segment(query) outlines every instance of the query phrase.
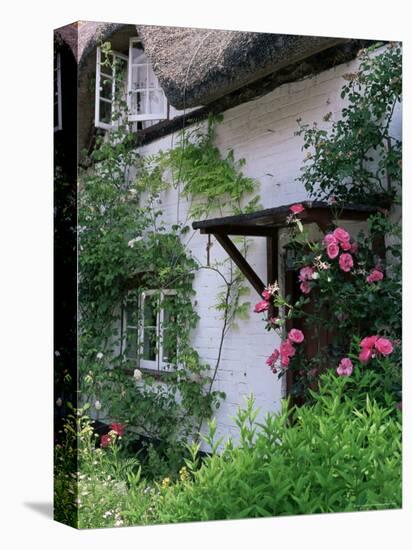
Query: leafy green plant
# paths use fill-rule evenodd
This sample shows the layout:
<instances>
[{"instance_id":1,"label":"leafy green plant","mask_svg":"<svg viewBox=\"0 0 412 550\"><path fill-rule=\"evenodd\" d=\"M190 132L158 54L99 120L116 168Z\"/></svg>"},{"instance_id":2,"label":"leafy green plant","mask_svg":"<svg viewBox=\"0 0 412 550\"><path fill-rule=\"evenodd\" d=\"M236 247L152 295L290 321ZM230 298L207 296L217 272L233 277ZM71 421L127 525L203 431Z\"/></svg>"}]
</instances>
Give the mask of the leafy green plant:
<instances>
[{"instance_id":1,"label":"leafy green plant","mask_svg":"<svg viewBox=\"0 0 412 550\"><path fill-rule=\"evenodd\" d=\"M285 405L282 414L267 416L262 424L256 423L253 401L249 401L245 410L239 411L236 421L241 430L238 446L229 440L219 455L216 451L199 468L191 472L192 482L178 482L162 494L157 504L156 519L161 522L175 522L331 512L395 508L401 506L401 427L397 411L379 406L367 396L360 407L355 406L350 397L346 394L348 379L340 378L330 372L323 376L319 391L314 395L315 403L291 410Z\"/></svg>"},{"instance_id":2,"label":"leafy green plant","mask_svg":"<svg viewBox=\"0 0 412 550\"><path fill-rule=\"evenodd\" d=\"M401 182L401 141L392 135L392 122L395 110L402 97L402 56L400 44L389 44L382 53L375 53L376 45L359 53L359 67L356 72L345 75L347 83L342 89L341 97L347 100L347 104L342 110L338 120L333 120L332 113L325 114L323 128L316 123L311 126L298 120L300 127L296 135L302 135L304 141L303 148L307 153L301 175L298 179L314 197L333 200L342 203L364 203L381 205L384 201L391 203Z\"/></svg>"}]
</instances>

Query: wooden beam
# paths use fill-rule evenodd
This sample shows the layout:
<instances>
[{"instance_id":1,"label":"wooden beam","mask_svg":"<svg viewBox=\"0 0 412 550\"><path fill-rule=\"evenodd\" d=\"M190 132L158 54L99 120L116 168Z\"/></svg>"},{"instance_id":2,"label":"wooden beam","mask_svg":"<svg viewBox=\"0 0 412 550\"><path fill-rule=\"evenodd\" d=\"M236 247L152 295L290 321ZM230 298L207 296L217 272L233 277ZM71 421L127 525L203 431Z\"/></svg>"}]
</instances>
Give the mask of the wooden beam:
<instances>
[{"instance_id":1,"label":"wooden beam","mask_svg":"<svg viewBox=\"0 0 412 550\"><path fill-rule=\"evenodd\" d=\"M267 255L267 285L272 284L279 279L278 268L278 229L272 231L272 236L267 237L266 241ZM275 317L278 315L278 308L271 305L268 312L268 318Z\"/></svg>"},{"instance_id":2,"label":"wooden beam","mask_svg":"<svg viewBox=\"0 0 412 550\"><path fill-rule=\"evenodd\" d=\"M224 233L228 235L250 236L265 237L271 237L273 234L273 227L269 226L261 225L235 224L227 224L222 227L213 226L199 229L201 234L215 234L215 232L224 230Z\"/></svg>"},{"instance_id":3,"label":"wooden beam","mask_svg":"<svg viewBox=\"0 0 412 550\"><path fill-rule=\"evenodd\" d=\"M227 235L222 233L214 233L215 238L228 254L259 295L261 295L265 287L263 282Z\"/></svg>"}]
</instances>

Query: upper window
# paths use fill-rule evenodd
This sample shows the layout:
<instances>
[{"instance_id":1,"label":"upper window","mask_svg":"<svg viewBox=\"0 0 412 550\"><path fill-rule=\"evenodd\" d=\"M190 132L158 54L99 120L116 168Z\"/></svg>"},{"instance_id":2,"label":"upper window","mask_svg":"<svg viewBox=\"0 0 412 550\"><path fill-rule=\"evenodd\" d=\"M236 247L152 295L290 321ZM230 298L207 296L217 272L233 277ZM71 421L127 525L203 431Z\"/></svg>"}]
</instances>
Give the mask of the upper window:
<instances>
[{"instance_id":1,"label":"upper window","mask_svg":"<svg viewBox=\"0 0 412 550\"><path fill-rule=\"evenodd\" d=\"M124 324L125 328L125 355L130 360L138 362L142 368L161 370L166 370L171 363L176 363L177 345L175 321L176 321L176 305L175 301L176 291L167 289L159 291L149 290L142 293L138 299L132 298L126 301Z\"/></svg>"},{"instance_id":2,"label":"upper window","mask_svg":"<svg viewBox=\"0 0 412 550\"><path fill-rule=\"evenodd\" d=\"M110 55L106 55L99 46L97 49L96 72L96 87L95 110L95 126L105 129L110 129L116 125L119 114L118 103L121 98L126 93L124 82L127 69L128 57L114 51Z\"/></svg>"},{"instance_id":3,"label":"upper window","mask_svg":"<svg viewBox=\"0 0 412 550\"><path fill-rule=\"evenodd\" d=\"M131 38L129 46L129 55L125 56L113 51L109 58L97 47L96 88L96 102L95 125L105 129L113 128L116 124L116 120L119 116L119 109L116 103L120 98L127 103L128 121L139 123L144 127L146 122L161 120L167 118L167 100L150 63L144 52L141 42L136 38ZM116 75L116 70L121 72Z\"/></svg>"},{"instance_id":4,"label":"upper window","mask_svg":"<svg viewBox=\"0 0 412 550\"><path fill-rule=\"evenodd\" d=\"M54 56L54 116L54 131L62 130L62 104L61 81L61 57L58 51Z\"/></svg>"}]
</instances>

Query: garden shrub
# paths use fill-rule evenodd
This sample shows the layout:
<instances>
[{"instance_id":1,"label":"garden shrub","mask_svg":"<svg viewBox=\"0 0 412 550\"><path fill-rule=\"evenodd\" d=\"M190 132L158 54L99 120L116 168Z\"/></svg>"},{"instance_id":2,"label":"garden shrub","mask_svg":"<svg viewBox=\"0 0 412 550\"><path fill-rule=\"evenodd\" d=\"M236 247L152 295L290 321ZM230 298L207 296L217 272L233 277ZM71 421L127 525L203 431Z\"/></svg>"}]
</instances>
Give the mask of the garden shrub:
<instances>
[{"instance_id":1,"label":"garden shrub","mask_svg":"<svg viewBox=\"0 0 412 550\"><path fill-rule=\"evenodd\" d=\"M323 378L319 393L314 394L315 404L293 409L293 422L286 403L281 414L267 416L263 424L256 424L253 400L249 400L246 410L238 412L237 421L240 428L240 443L236 447L230 440L220 455L216 452L207 458L199 470L192 473L193 480L179 483L161 494L157 506L157 520L161 522L175 522L316 513L386 509L401 507L401 426L397 409L381 407L367 397L362 408L355 407L352 399L346 395L349 378L341 378L329 371Z\"/></svg>"}]
</instances>

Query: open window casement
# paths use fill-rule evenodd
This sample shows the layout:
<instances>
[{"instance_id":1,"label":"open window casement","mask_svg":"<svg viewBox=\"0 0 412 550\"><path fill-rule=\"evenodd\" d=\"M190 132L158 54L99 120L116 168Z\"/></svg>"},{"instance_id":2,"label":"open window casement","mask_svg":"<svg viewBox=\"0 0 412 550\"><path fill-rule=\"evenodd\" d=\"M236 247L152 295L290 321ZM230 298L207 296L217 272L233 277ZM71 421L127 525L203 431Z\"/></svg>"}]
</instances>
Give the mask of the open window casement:
<instances>
[{"instance_id":1,"label":"open window casement","mask_svg":"<svg viewBox=\"0 0 412 550\"><path fill-rule=\"evenodd\" d=\"M164 93L160 86L151 64L145 54L139 40L135 38L130 40L129 51L128 78L128 99L129 121L140 121L161 120L167 118L167 101Z\"/></svg>"},{"instance_id":2,"label":"open window casement","mask_svg":"<svg viewBox=\"0 0 412 550\"><path fill-rule=\"evenodd\" d=\"M133 361L142 368L159 371L169 370L170 364L176 364L177 347L176 332L175 290L149 290L142 293L139 298L127 299L124 305L123 330L123 340L125 348L125 356L128 360Z\"/></svg>"},{"instance_id":3,"label":"open window casement","mask_svg":"<svg viewBox=\"0 0 412 550\"><path fill-rule=\"evenodd\" d=\"M57 52L54 57L54 132L58 131L62 129L62 103L61 80L61 57L59 52Z\"/></svg>"},{"instance_id":4,"label":"open window casement","mask_svg":"<svg viewBox=\"0 0 412 550\"><path fill-rule=\"evenodd\" d=\"M125 94L125 78L121 76L127 72L128 57L116 52L111 52L110 57L106 56L99 46L96 51L97 52L96 63L95 126L106 130L114 128L118 124L119 111L116 107L117 103Z\"/></svg>"}]
</instances>

